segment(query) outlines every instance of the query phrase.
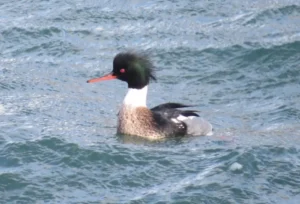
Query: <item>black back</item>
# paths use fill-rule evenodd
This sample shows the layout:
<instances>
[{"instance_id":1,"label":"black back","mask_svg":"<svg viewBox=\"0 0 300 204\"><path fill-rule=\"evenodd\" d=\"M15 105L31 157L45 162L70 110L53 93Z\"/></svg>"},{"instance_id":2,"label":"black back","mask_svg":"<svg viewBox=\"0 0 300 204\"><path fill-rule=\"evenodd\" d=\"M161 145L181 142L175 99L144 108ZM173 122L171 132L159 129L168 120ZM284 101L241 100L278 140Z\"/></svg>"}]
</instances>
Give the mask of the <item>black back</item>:
<instances>
[{"instance_id":1,"label":"black back","mask_svg":"<svg viewBox=\"0 0 300 204\"><path fill-rule=\"evenodd\" d=\"M196 112L198 111L190 110L181 110L177 109L180 108L191 107L191 106L178 103L166 103L157 106L151 109L153 116L154 119L157 125L157 128L161 130L165 134L169 136L183 136L187 134L187 125L182 121L177 120L177 117L181 115L186 117L190 116L194 116L199 117L199 116Z\"/></svg>"}]
</instances>

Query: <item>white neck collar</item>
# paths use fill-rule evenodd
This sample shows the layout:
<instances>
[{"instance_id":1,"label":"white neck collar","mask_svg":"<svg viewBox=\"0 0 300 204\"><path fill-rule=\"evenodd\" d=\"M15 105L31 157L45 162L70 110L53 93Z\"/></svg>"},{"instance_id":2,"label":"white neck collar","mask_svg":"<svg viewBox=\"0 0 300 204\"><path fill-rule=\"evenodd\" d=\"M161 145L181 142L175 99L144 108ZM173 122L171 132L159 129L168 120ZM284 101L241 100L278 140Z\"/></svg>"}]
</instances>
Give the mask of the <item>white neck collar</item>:
<instances>
[{"instance_id":1,"label":"white neck collar","mask_svg":"<svg viewBox=\"0 0 300 204\"><path fill-rule=\"evenodd\" d=\"M146 103L147 95L148 86L146 86L141 89L137 89L129 88L127 93L124 99L123 104L123 105L135 107L146 107Z\"/></svg>"}]
</instances>

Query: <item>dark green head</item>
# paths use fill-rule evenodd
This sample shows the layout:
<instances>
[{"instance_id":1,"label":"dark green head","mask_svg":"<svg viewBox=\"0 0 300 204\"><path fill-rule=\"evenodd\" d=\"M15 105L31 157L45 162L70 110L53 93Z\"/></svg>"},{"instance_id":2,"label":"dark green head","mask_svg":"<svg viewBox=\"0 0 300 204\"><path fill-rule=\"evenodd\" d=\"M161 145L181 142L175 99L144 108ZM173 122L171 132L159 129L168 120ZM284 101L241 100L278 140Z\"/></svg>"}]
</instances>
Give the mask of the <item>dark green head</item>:
<instances>
[{"instance_id":1,"label":"dark green head","mask_svg":"<svg viewBox=\"0 0 300 204\"><path fill-rule=\"evenodd\" d=\"M140 89L149 84L150 79L156 80L154 76L153 69L154 68L151 62L147 56L128 52L125 53L120 53L115 56L113 63L113 68L112 75L116 76L118 80L119 79L128 83L128 87L131 88Z\"/></svg>"},{"instance_id":2,"label":"dark green head","mask_svg":"<svg viewBox=\"0 0 300 204\"><path fill-rule=\"evenodd\" d=\"M142 55L130 52L123 52L125 53L120 53L115 56L113 63L113 70L111 73L99 78L89 80L86 82L91 83L106 80L114 79L118 79L127 82L129 88L140 89L144 87L149 84L150 79L156 80L153 70L154 66L146 55Z\"/></svg>"}]
</instances>

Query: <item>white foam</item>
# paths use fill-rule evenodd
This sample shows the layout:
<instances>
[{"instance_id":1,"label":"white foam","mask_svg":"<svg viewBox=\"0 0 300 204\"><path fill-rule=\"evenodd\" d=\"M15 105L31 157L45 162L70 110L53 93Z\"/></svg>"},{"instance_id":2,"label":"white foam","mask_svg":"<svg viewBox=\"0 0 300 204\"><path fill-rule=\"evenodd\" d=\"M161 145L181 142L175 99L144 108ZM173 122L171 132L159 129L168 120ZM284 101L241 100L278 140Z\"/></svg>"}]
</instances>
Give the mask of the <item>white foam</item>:
<instances>
[{"instance_id":1,"label":"white foam","mask_svg":"<svg viewBox=\"0 0 300 204\"><path fill-rule=\"evenodd\" d=\"M232 171L240 171L243 167L244 166L239 163L235 162L228 168Z\"/></svg>"},{"instance_id":2,"label":"white foam","mask_svg":"<svg viewBox=\"0 0 300 204\"><path fill-rule=\"evenodd\" d=\"M0 106L0 115L3 115L5 113L5 109L3 105L1 103Z\"/></svg>"}]
</instances>

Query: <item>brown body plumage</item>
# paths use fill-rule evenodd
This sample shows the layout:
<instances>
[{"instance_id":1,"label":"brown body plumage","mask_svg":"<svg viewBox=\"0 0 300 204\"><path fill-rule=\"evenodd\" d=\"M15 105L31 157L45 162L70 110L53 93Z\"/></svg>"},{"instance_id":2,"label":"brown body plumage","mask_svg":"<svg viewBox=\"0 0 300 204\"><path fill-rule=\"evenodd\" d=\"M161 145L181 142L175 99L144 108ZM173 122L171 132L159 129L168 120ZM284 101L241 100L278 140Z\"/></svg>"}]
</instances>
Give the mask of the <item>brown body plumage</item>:
<instances>
[{"instance_id":1,"label":"brown body plumage","mask_svg":"<svg viewBox=\"0 0 300 204\"><path fill-rule=\"evenodd\" d=\"M164 138L165 136L161 131L156 130L157 125L155 121L154 120L151 110L145 107L138 107L122 106L122 107L119 113L118 122L118 126L117 131L119 134L134 135L138 135L147 138L157 139Z\"/></svg>"}]
</instances>

